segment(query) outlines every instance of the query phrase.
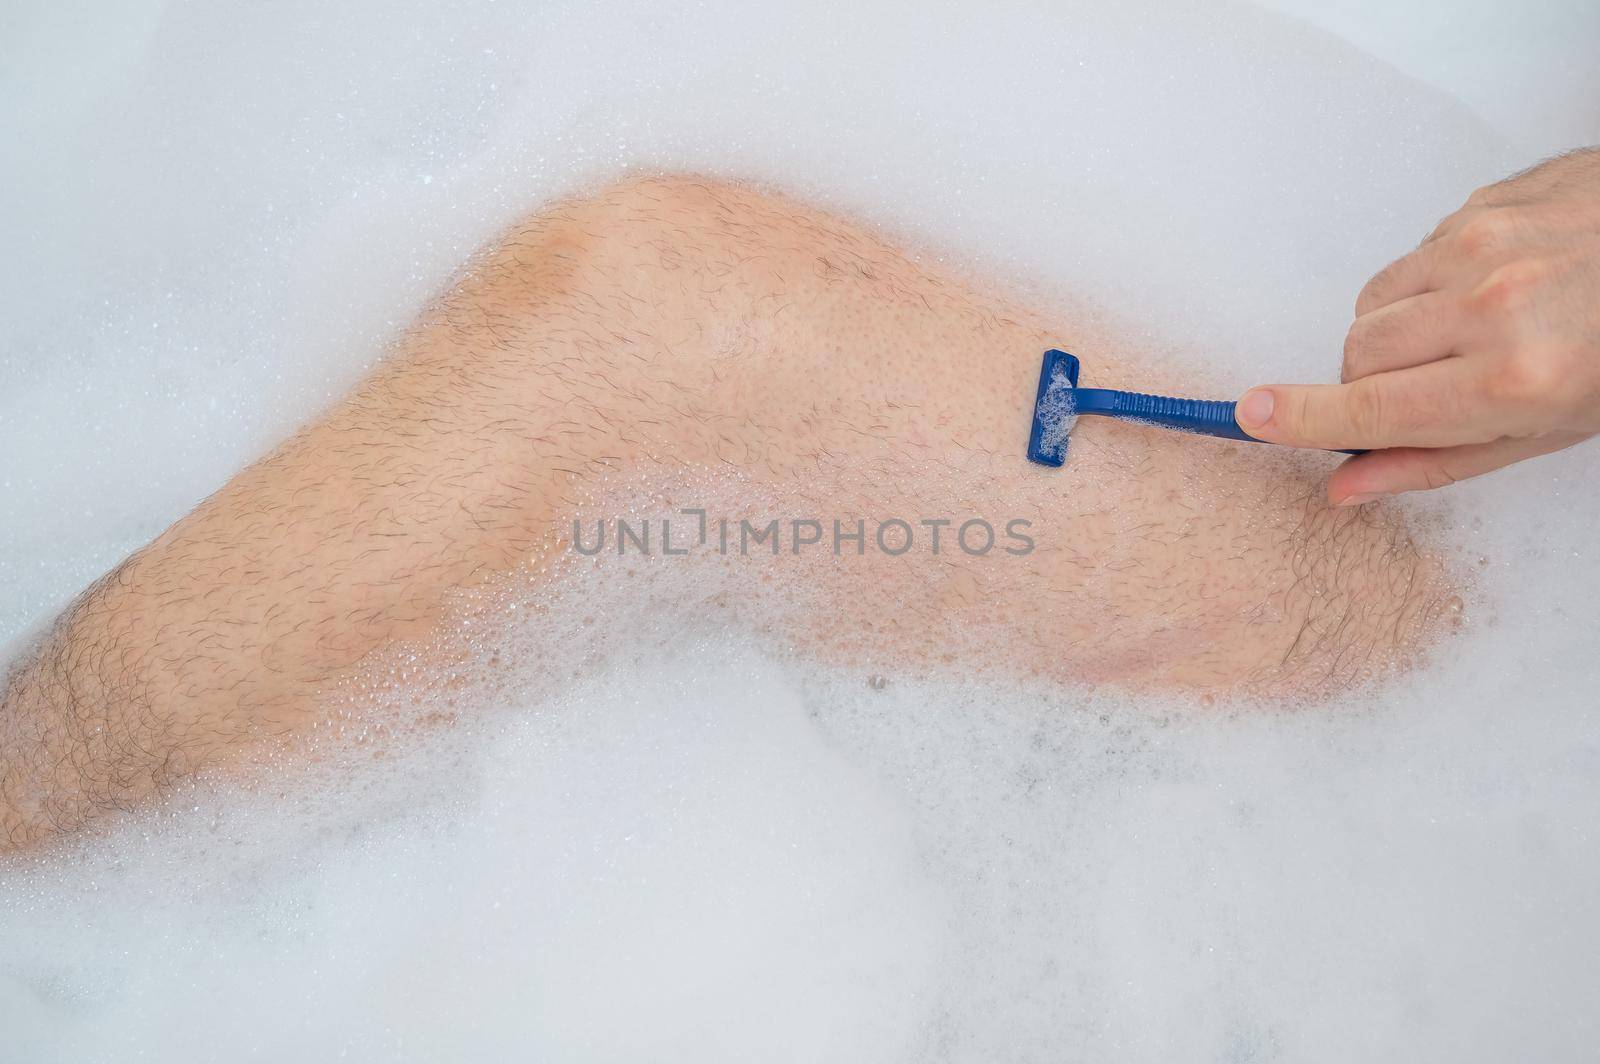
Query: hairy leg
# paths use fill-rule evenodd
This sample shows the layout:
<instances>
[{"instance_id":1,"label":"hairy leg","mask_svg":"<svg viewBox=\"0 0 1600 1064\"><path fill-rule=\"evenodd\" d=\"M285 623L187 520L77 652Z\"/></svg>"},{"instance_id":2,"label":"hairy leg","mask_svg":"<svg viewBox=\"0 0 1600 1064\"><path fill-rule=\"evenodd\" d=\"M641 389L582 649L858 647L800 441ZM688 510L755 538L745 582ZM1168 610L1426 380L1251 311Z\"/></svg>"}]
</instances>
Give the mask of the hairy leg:
<instances>
[{"instance_id":1,"label":"hairy leg","mask_svg":"<svg viewBox=\"0 0 1600 1064\"><path fill-rule=\"evenodd\" d=\"M979 634L970 647L1009 646L1013 665L1074 682L1281 693L1357 682L1412 655L1447 595L1436 563L1382 510L1326 511L1314 478L1269 448L1186 442L1132 426L1085 422L1074 432L1071 462L1059 472L1030 467L1021 458L1041 350L1060 345L1086 355L1086 382L1162 388L1161 367L1135 359L1111 328L1025 310L848 222L773 195L689 178L634 181L542 212L484 254L402 339L392 357L337 407L251 467L87 592L9 675L0 707L0 839L19 846L133 802L185 774L233 759L255 739L295 733L315 722L319 696L387 647L425 640L449 619L451 595L564 550L585 499L699 470L733 470L818 519L950 520L944 552L777 555L770 564L801 575L823 598L805 628L817 653L930 656L928 630ZM955 524L968 517L1025 521L1034 550L974 557L949 545Z\"/></svg>"}]
</instances>

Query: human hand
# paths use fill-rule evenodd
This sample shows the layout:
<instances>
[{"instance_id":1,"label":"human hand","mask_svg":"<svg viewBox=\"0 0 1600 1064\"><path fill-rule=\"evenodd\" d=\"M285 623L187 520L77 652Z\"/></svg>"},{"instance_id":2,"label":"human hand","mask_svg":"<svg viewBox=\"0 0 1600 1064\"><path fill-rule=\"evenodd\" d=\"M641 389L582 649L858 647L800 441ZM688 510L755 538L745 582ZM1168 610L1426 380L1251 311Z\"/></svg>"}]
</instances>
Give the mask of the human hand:
<instances>
[{"instance_id":1,"label":"human hand","mask_svg":"<svg viewBox=\"0 0 1600 1064\"><path fill-rule=\"evenodd\" d=\"M1371 450L1342 464L1328 483L1330 502L1353 506L1390 493L1438 487L1578 443L1600 432L1600 147L1563 155L1472 194L1462 208L1443 220L1418 248L1381 271L1361 291L1344 348L1341 385L1254 387L1240 399L1236 417L1244 431L1266 441L1312 447Z\"/></svg>"}]
</instances>

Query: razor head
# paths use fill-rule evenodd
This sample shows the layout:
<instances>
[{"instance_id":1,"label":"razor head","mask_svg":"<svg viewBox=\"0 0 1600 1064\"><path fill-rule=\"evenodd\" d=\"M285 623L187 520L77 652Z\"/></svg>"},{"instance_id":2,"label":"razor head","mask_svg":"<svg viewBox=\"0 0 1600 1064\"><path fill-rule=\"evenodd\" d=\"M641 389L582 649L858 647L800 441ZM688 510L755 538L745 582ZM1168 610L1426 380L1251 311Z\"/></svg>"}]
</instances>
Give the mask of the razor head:
<instances>
[{"instance_id":1,"label":"razor head","mask_svg":"<svg viewBox=\"0 0 1600 1064\"><path fill-rule=\"evenodd\" d=\"M1045 352L1040 374L1027 453L1028 460L1045 466L1058 467L1063 466L1068 448L1068 437L1076 415L1074 393L1079 380L1080 362L1074 355L1052 348Z\"/></svg>"}]
</instances>

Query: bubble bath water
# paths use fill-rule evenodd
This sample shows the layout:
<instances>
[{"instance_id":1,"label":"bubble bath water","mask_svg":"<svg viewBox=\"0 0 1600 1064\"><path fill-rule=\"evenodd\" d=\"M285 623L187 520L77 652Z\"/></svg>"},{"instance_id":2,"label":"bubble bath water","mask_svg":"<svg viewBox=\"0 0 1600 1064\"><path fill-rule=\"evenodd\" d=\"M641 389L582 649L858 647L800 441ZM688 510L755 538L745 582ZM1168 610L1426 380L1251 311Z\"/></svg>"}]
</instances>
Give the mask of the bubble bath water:
<instances>
[{"instance_id":1,"label":"bubble bath water","mask_svg":"<svg viewBox=\"0 0 1600 1064\"><path fill-rule=\"evenodd\" d=\"M1341 703L1274 709L1197 706L1027 685L988 674L844 670L817 663L719 610L706 571L639 558L643 581L577 576L508 600L497 661L424 709L453 722L393 741L327 746L309 770L286 764L269 793L194 783L95 841L0 866L0 1060L558 1059L1128 1060L1577 1059L1596 1044L1600 782L1593 449L1580 448L1456 488L1435 508L1451 548L1476 568L1465 630L1425 668ZM873 223L1046 302L1067 291L1140 330L1154 353L1195 367L1197 394L1230 395L1262 378L1328 379L1359 284L1479 186L1533 160L1455 99L1306 24L1249 6L808 4L755 16L742 4L462 4L168 6L152 2L85 19L58 4L21 11L0 72L10 107L3 125L0 359L0 642L23 634L355 380L475 246L541 202L631 169L689 171L769 183ZM377 720L401 707L403 690L348 691ZM596 635L594 617L634 619Z\"/></svg>"}]
</instances>

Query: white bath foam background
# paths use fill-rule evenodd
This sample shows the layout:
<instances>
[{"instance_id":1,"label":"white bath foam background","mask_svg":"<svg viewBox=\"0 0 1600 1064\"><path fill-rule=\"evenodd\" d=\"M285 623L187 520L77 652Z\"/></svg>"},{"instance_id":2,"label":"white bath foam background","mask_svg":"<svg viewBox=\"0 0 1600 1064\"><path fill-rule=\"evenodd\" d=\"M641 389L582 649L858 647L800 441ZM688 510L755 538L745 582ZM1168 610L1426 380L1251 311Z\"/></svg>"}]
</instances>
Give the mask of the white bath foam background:
<instances>
[{"instance_id":1,"label":"white bath foam background","mask_svg":"<svg viewBox=\"0 0 1600 1064\"><path fill-rule=\"evenodd\" d=\"M1573 41L1593 40L1597 18L1593 5L1582 3L1507 4L1498 0L1412 0L1404 4L1375 4L1367 0L1264 0L1263 7L1287 12L1329 30L1420 81L1443 88L1495 125L1518 149L1533 158L1600 141L1600 116L1596 115L1592 66L1581 48L1569 47Z\"/></svg>"},{"instance_id":2,"label":"white bath foam background","mask_svg":"<svg viewBox=\"0 0 1600 1064\"><path fill-rule=\"evenodd\" d=\"M1573 451L1454 492L1456 541L1487 558L1469 632L1428 672L1362 703L1225 719L1189 707L1083 704L955 683L787 672L750 647L715 655L689 636L664 665L622 663L558 698L513 692L435 766L259 808L204 793L147 839L137 824L104 851L6 872L0 886L0 1059L619 1059L1579 1059L1594 1046L1599 738L1593 452ZM1489 118L1323 32L1244 6L1185 12L1140 5L806 6L756 17L734 5L463 5L446 16L419 5L12 6L0 44L0 224L0 459L0 640L26 630L348 384L472 246L541 199L633 164L771 179L1014 277L1092 297L1157 343L1180 345L1219 396L1264 376L1329 379L1354 290L1478 185L1526 162L1516 115ZM1563 46L1587 51L1583 5L1531 7L1576 25Z\"/></svg>"}]
</instances>

